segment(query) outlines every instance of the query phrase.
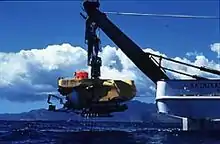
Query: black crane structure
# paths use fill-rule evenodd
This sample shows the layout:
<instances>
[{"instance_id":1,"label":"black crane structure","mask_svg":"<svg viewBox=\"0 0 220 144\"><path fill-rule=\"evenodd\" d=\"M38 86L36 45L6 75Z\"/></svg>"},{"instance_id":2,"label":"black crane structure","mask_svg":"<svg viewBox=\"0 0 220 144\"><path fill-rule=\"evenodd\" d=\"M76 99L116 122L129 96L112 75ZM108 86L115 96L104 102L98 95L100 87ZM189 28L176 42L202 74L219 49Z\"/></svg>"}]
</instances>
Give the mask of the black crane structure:
<instances>
[{"instance_id":1,"label":"black crane structure","mask_svg":"<svg viewBox=\"0 0 220 144\"><path fill-rule=\"evenodd\" d=\"M174 70L161 66L161 62L164 59L176 63L195 68L200 70L206 72L220 76L220 71L204 67L200 67L185 63L174 60L150 53L146 53L135 43L126 35L114 24L110 21L105 13L99 10L100 4L98 0L88 1L90 0L84 0L83 5L84 9L87 14L87 17L81 14L86 21L86 26L85 39L88 46L88 65L91 66L91 78L98 78L100 75L100 68L102 64L101 58L97 55L100 50L100 38L97 36L96 31L99 28L115 43L132 62L151 80L156 84L158 80L167 80L171 79L167 76L166 71L170 71L176 73L188 76L196 79L197 80L204 80L204 79L208 80L207 78L195 75L188 74L180 71ZM215 17L197 16L193 16L183 15L179 16L169 15L155 15L157 16L161 16L165 17L170 16L174 17L197 18L203 18L216 19ZM155 59L156 56L160 60L158 63ZM131 13L127 15L138 15ZM150 16L156 16L151 14L150 14ZM122 13L115 13L118 14L124 14ZM108 13L114 13L113 11Z\"/></svg>"},{"instance_id":2,"label":"black crane structure","mask_svg":"<svg viewBox=\"0 0 220 144\"><path fill-rule=\"evenodd\" d=\"M82 17L86 20L85 33L85 42L88 46L88 58L87 56L88 63L87 61L88 66L91 66L91 78L95 79L100 77L100 67L102 66L102 62L101 57L98 56L98 54L101 49L100 45L101 43L101 41L97 34L98 25L97 24L93 19L92 17L88 16L87 17L81 13L80 13ZM94 7L98 7L100 6L96 5L100 3L90 3L96 6Z\"/></svg>"}]
</instances>

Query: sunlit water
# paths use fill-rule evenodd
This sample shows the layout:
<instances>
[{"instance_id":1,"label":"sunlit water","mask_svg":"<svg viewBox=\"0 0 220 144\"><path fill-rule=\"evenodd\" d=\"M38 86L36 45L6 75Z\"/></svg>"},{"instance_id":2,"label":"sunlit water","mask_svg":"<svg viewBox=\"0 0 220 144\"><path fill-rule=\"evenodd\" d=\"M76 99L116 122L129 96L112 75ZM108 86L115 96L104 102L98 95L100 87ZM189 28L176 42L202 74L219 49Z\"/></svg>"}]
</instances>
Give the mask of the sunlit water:
<instances>
[{"instance_id":1,"label":"sunlit water","mask_svg":"<svg viewBox=\"0 0 220 144\"><path fill-rule=\"evenodd\" d=\"M18 121L20 122L0 121L0 144L21 143L33 143L37 144L48 143L56 143L71 144L69 143L78 144L98 144L102 143L107 144L131 144L135 143L152 144L220 144L220 132L184 132L179 129L177 125L168 125L145 123L136 123L106 122L92 122L88 121L76 122L72 121L42 122L38 121L34 122L26 122Z\"/></svg>"}]
</instances>

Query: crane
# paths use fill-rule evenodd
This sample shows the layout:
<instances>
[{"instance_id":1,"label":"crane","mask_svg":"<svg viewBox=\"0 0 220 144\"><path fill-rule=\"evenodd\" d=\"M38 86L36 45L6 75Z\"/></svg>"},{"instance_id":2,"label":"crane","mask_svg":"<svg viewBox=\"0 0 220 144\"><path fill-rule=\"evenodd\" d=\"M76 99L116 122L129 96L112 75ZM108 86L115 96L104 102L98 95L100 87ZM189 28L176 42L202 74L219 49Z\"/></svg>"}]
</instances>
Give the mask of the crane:
<instances>
[{"instance_id":1,"label":"crane","mask_svg":"<svg viewBox=\"0 0 220 144\"><path fill-rule=\"evenodd\" d=\"M100 4L98 0L94 1L84 1L83 4L84 9L92 23L94 23L115 43L132 62L152 81L156 84L158 80L170 80L165 71L165 70L184 75L194 78L197 80L206 80L208 79L200 76L194 75L193 75L178 71L161 66L161 60L166 60L187 66L189 66L200 70L206 72L217 75L220 75L220 71L204 67L200 67L167 58L155 54L149 53L145 53L141 48L141 47L136 44L114 24L110 21L106 14L116 14L123 15L121 14L130 15L139 15L160 16L166 17L169 16L173 17L192 18L203 18L216 19L216 17L200 16L178 15L180 16L170 15L157 15L147 14L127 13L105 12L101 12L99 9ZM160 62L159 63L155 60L155 56L156 57L160 58ZM97 68L93 64L92 67ZM82 13L80 14L85 18ZM97 71L100 72L100 70ZM100 57L99 60L101 59Z\"/></svg>"}]
</instances>

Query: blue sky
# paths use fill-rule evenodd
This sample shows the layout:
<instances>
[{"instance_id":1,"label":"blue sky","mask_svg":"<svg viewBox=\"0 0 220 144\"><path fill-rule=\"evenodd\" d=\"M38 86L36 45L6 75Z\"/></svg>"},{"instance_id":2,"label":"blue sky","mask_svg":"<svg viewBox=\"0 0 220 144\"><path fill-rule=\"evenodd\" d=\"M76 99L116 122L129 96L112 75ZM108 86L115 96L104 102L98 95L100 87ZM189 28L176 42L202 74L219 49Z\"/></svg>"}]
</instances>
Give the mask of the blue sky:
<instances>
[{"instance_id":1,"label":"blue sky","mask_svg":"<svg viewBox=\"0 0 220 144\"><path fill-rule=\"evenodd\" d=\"M79 1L67 2L0 2L0 52L18 52L25 49L41 49L47 47L47 45L69 43L75 46L85 47L84 40L84 21L79 14L81 11L81 2ZM216 60L216 53L213 53L210 49L210 44L220 42L220 35L219 20L189 19L158 18L152 17L140 17L109 15L109 18L123 31L141 47L146 48L152 48L171 57L179 56L180 57L185 57L187 52L196 52L205 54L208 59ZM176 1L178 2L172 1L165 2L159 1L105 1L103 0L101 4L101 11L108 11L135 12L166 14L183 14L202 15L219 16L219 1ZM32 104L35 108L41 105L46 105L42 102L25 104L21 104L3 100L4 104L0 105L1 112L16 112L25 111L26 108L31 108ZM114 46L110 39L102 33L101 36L103 46L109 44ZM7 111L3 108L8 105L12 105Z\"/></svg>"},{"instance_id":2,"label":"blue sky","mask_svg":"<svg viewBox=\"0 0 220 144\"><path fill-rule=\"evenodd\" d=\"M0 44L1 51L6 52L18 51L22 49L39 48L45 47L49 44L56 44L67 42L76 45L84 46L84 20L79 16L81 2L76 1L70 2L1 2L0 9L0 16L1 20L0 27L0 35L1 39ZM209 50L209 44L219 41L219 20L183 19L141 17L121 16L109 15L109 18L116 24L141 47L151 47L156 49L171 56L181 56L190 51L197 51L213 55ZM177 2L173 1L166 2L156 1L155 2L151 1L108 1L106 2L103 0L101 7L102 11L115 11L132 12L155 13L181 14L204 15L208 15L219 16L219 1L196 1L192 2L188 1ZM102 38L103 45L111 44L111 40L104 35Z\"/></svg>"}]
</instances>

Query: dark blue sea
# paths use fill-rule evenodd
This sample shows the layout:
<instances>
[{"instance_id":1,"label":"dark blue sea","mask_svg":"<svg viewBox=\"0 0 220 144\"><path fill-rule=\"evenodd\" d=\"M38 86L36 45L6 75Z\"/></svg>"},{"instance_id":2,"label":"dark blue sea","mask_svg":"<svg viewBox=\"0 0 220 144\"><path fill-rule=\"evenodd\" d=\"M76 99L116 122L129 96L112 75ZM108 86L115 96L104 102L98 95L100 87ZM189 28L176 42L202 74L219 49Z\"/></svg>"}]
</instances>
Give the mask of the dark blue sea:
<instances>
[{"instance_id":1,"label":"dark blue sea","mask_svg":"<svg viewBox=\"0 0 220 144\"><path fill-rule=\"evenodd\" d=\"M21 144L25 143L30 144L103 144L132 144L136 143L143 144L220 144L220 132L206 132L202 131L198 132L187 132L181 131L178 125L174 125L168 124L166 125L162 124L142 123L126 122L128 123L120 122L107 122L85 121L55 121L51 122L47 121L0 121L0 144Z\"/></svg>"}]
</instances>

